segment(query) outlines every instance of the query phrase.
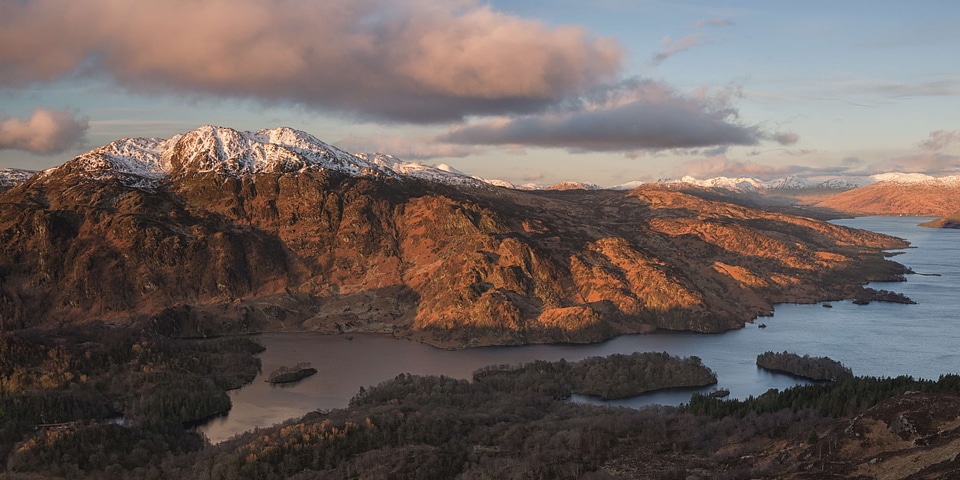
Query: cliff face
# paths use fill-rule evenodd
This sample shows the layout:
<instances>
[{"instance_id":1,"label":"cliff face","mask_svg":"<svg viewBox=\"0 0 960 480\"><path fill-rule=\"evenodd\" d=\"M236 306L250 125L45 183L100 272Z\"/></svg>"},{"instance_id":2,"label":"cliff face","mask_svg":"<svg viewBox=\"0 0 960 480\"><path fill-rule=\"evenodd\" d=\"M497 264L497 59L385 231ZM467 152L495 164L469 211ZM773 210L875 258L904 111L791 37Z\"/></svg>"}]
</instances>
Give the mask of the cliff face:
<instances>
[{"instance_id":1,"label":"cliff face","mask_svg":"<svg viewBox=\"0 0 960 480\"><path fill-rule=\"evenodd\" d=\"M853 297L866 280L899 279L905 268L885 259L879 249L904 246L898 239L803 218L767 212L654 187L625 192L584 190L528 192L488 187L455 187L413 179L352 176L322 168L281 169L241 175L186 170L145 185L120 175L93 175L69 162L0 194L0 318L4 329L95 320L138 325L167 334L187 336L270 330L364 331L385 332L446 346L599 341L621 333L647 332L659 328L717 332L740 327L755 316L769 312L773 303Z\"/></svg>"}]
</instances>

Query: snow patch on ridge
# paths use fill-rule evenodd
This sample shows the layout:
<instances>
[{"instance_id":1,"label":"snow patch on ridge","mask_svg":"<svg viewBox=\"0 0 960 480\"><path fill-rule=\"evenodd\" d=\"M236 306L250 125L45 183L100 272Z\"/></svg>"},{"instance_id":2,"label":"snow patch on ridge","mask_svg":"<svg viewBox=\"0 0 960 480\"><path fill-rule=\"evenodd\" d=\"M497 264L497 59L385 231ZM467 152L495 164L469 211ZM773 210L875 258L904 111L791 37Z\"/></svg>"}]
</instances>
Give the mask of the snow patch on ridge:
<instances>
[{"instance_id":1,"label":"snow patch on ridge","mask_svg":"<svg viewBox=\"0 0 960 480\"><path fill-rule=\"evenodd\" d=\"M323 142L308 133L286 127L249 132L207 125L169 139L149 138L131 138L119 140L83 154L59 168L77 169L94 177L117 176L129 186L150 188L167 176L210 172L234 176L267 172L293 172L316 167L335 171L354 177L367 176L391 178L414 178L453 185L480 186L492 185L513 188L512 184L497 180L488 180L466 174L446 164L431 166L415 162L404 162L390 155L378 154L352 154Z\"/></svg>"},{"instance_id":2,"label":"snow patch on ridge","mask_svg":"<svg viewBox=\"0 0 960 480\"><path fill-rule=\"evenodd\" d=\"M903 173L894 172L874 175L869 177L876 182L886 182L907 185L920 185L941 186L960 187L960 176L956 176L934 177L926 174L918 173Z\"/></svg>"},{"instance_id":3,"label":"snow patch on ridge","mask_svg":"<svg viewBox=\"0 0 960 480\"><path fill-rule=\"evenodd\" d=\"M9 168L0 168L0 188L8 188L19 184L25 181L36 173L35 171Z\"/></svg>"}]
</instances>

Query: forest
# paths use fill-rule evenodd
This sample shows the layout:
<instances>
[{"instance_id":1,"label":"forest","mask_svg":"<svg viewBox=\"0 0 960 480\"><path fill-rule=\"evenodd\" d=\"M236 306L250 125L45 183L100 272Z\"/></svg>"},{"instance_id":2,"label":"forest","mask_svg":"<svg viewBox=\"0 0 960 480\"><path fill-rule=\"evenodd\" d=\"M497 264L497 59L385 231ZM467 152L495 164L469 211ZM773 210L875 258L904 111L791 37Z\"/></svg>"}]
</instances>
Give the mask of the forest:
<instances>
[{"instance_id":1,"label":"forest","mask_svg":"<svg viewBox=\"0 0 960 480\"><path fill-rule=\"evenodd\" d=\"M4 390L0 394L2 478L196 478L321 479L325 478L468 479L495 478L633 478L641 467L646 478L685 478L693 473L722 479L772 475L794 466L744 461L774 441L811 449L817 433L835 419L855 415L884 400L911 391L955 394L960 391L959 376L945 376L937 380L851 378L826 384L796 387L742 400L721 400L695 394L690 403L679 407L652 407L640 410L582 405L564 399L571 391L613 397L665 385L713 380L713 374L695 357L683 359L657 353L595 357L579 362L533 362L519 366L492 366L476 371L473 381L443 377L401 374L376 386L361 389L345 409L315 412L214 445L189 430L190 423L230 407L224 391L250 381L260 367L255 355L260 346L243 337L183 341L105 326L81 331L3 333L0 370Z\"/></svg>"},{"instance_id":2,"label":"forest","mask_svg":"<svg viewBox=\"0 0 960 480\"><path fill-rule=\"evenodd\" d=\"M785 373L795 376L816 381L835 381L852 378L854 373L839 362L826 357L812 357L808 355L802 356L784 351L780 353L767 351L757 356L756 362L758 366L771 371Z\"/></svg>"},{"instance_id":3,"label":"forest","mask_svg":"<svg viewBox=\"0 0 960 480\"><path fill-rule=\"evenodd\" d=\"M253 355L263 347L243 336L206 340L174 339L145 332L93 323L88 325L63 328L56 331L30 329L0 333L0 457L9 471L30 471L41 465L43 471L56 476L75 477L93 471L121 470L158 462L167 455L200 449L204 444L204 439L184 426L230 410L230 400L225 392L251 382L260 369L260 361Z\"/></svg>"},{"instance_id":4,"label":"forest","mask_svg":"<svg viewBox=\"0 0 960 480\"><path fill-rule=\"evenodd\" d=\"M510 392L525 390L533 390L559 398L568 398L572 393L594 396L606 400L628 398L659 389L683 387L701 387L718 383L716 376L698 357L680 358L664 352L636 352L630 355L614 354L604 357L592 357L576 362L568 362L562 359L557 362L535 361L519 366L500 365L483 368L473 374L474 381L488 384L501 391Z\"/></svg>"}]
</instances>

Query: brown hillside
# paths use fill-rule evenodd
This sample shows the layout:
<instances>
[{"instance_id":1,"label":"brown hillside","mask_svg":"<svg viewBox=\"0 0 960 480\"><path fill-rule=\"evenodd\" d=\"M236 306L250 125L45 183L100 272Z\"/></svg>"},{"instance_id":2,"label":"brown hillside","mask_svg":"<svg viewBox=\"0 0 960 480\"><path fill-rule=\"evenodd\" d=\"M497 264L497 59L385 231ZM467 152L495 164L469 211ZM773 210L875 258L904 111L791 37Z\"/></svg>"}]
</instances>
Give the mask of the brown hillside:
<instances>
[{"instance_id":1,"label":"brown hillside","mask_svg":"<svg viewBox=\"0 0 960 480\"><path fill-rule=\"evenodd\" d=\"M926 216L943 216L960 210L960 187L940 184L908 184L893 182L880 182L857 188L836 194L814 204L816 206L854 215L903 215Z\"/></svg>"},{"instance_id":2,"label":"brown hillside","mask_svg":"<svg viewBox=\"0 0 960 480\"><path fill-rule=\"evenodd\" d=\"M238 176L182 172L149 189L126 187L119 176L93 177L68 165L32 179L0 195L0 320L4 329L95 320L145 326L166 334L187 336L270 330L367 331L385 332L447 346L598 341L617 334L651 331L656 328L716 332L740 327L756 315L769 313L774 302L808 302L862 295L859 285L868 280L897 280L906 269L885 259L879 249L905 246L901 240L799 217L762 211L670 190L643 188L629 192L583 190L531 192L497 189L456 188L421 181L356 178L318 168Z\"/></svg>"},{"instance_id":3,"label":"brown hillside","mask_svg":"<svg viewBox=\"0 0 960 480\"><path fill-rule=\"evenodd\" d=\"M960 212L957 212L950 215L920 224L922 226L936 228L960 228Z\"/></svg>"}]
</instances>

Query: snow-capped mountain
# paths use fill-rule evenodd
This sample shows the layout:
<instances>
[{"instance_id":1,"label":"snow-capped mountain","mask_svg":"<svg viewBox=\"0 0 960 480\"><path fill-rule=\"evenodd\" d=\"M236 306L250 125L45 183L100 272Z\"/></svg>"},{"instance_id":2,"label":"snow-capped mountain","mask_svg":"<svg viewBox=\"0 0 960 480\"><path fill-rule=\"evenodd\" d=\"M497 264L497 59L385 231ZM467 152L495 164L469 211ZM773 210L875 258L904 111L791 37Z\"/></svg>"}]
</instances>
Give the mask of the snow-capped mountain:
<instances>
[{"instance_id":1,"label":"snow-capped mountain","mask_svg":"<svg viewBox=\"0 0 960 480\"><path fill-rule=\"evenodd\" d=\"M0 168L0 189L8 188L21 183L35 174L37 172L28 170L5 168Z\"/></svg>"},{"instance_id":2,"label":"snow-capped mountain","mask_svg":"<svg viewBox=\"0 0 960 480\"><path fill-rule=\"evenodd\" d=\"M906 185L917 184L951 186L960 186L960 176L954 176L934 177L926 174L918 173L904 173L892 172L890 173L879 174L869 177L875 182L887 182Z\"/></svg>"},{"instance_id":3,"label":"snow-capped mountain","mask_svg":"<svg viewBox=\"0 0 960 480\"><path fill-rule=\"evenodd\" d=\"M650 182L646 182L638 180L634 180L629 182L623 183L610 188L616 190L632 190Z\"/></svg>"},{"instance_id":4,"label":"snow-capped mountain","mask_svg":"<svg viewBox=\"0 0 960 480\"><path fill-rule=\"evenodd\" d=\"M477 186L492 185L507 188L516 188L511 183L500 180L490 180L464 173L449 165L443 163L433 166L423 164L419 162L405 162L389 154L375 153L362 153L353 155L370 164L403 177L416 178L433 182L455 185Z\"/></svg>"},{"instance_id":5,"label":"snow-capped mountain","mask_svg":"<svg viewBox=\"0 0 960 480\"><path fill-rule=\"evenodd\" d=\"M811 183L805 179L795 175L789 175L789 176L774 180L763 184L764 188L771 189L784 189L797 190L811 188Z\"/></svg>"},{"instance_id":6,"label":"snow-capped mountain","mask_svg":"<svg viewBox=\"0 0 960 480\"><path fill-rule=\"evenodd\" d=\"M96 177L117 176L130 187L150 187L167 176L211 172L234 176L267 172L291 172L317 168L335 171L354 177L367 176L386 178L416 178L445 184L477 186L493 185L513 187L510 183L470 176L447 165L430 166L415 162L405 162L390 155L375 153L352 154L324 142L305 132L285 127L249 132L214 126L202 126L195 130L166 139L156 138L131 138L119 140L80 155L72 161L44 172L45 176L59 169L66 168Z\"/></svg>"},{"instance_id":7,"label":"snow-capped mountain","mask_svg":"<svg viewBox=\"0 0 960 480\"><path fill-rule=\"evenodd\" d=\"M886 173L877 175L855 177L849 176L831 178L819 181L813 181L796 175L792 175L767 181L749 177L727 177L723 176L706 179L698 179L687 175L678 180L661 180L660 183L694 185L707 188L720 188L742 193L758 193L778 191L826 190L844 191L877 183L886 182L907 185L927 185L960 186L960 176L934 177L929 175L917 173ZM638 185L643 182L631 182L614 188L623 188L628 185Z\"/></svg>"},{"instance_id":8,"label":"snow-capped mountain","mask_svg":"<svg viewBox=\"0 0 960 480\"><path fill-rule=\"evenodd\" d=\"M723 176L704 180L700 180L690 176L685 176L680 179L679 183L685 183L710 188L722 188L735 191L744 192L755 192L764 188L764 184L760 181L756 179L748 177L739 177L731 178Z\"/></svg>"},{"instance_id":9,"label":"snow-capped mountain","mask_svg":"<svg viewBox=\"0 0 960 480\"><path fill-rule=\"evenodd\" d=\"M545 188L545 190L599 190L603 188L596 184L574 181L563 181Z\"/></svg>"}]
</instances>

